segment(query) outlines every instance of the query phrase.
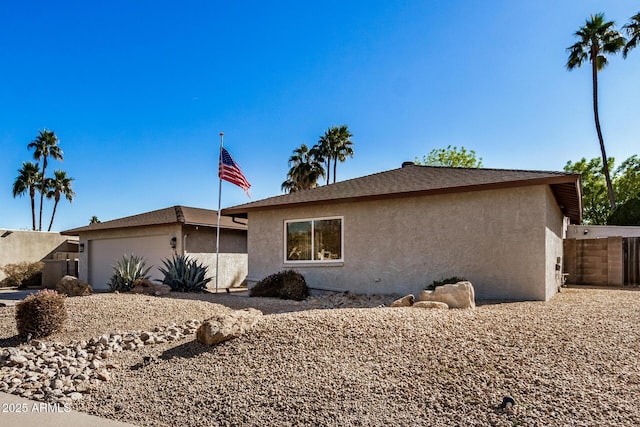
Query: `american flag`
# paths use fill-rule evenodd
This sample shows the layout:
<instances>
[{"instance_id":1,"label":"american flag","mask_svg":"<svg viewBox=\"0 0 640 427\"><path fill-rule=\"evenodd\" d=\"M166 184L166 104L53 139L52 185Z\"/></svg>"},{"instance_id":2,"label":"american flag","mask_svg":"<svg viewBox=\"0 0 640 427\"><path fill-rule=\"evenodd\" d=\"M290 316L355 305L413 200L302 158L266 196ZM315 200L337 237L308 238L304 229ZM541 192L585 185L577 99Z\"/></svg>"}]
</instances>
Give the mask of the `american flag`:
<instances>
[{"instance_id":1,"label":"american flag","mask_svg":"<svg viewBox=\"0 0 640 427\"><path fill-rule=\"evenodd\" d=\"M249 197L249 190L251 186L242 172L240 168L225 148L221 149L219 164L219 177L224 180L242 188Z\"/></svg>"}]
</instances>

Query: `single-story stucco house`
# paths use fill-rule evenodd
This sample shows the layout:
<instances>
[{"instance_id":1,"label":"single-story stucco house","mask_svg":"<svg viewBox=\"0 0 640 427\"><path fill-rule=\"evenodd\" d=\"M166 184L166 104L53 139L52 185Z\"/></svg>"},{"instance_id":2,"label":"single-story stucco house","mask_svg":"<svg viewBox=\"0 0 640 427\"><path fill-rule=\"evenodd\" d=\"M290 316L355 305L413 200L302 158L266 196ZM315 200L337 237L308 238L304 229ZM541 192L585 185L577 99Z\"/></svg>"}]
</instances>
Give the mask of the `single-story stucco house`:
<instances>
[{"instance_id":1,"label":"single-story stucco house","mask_svg":"<svg viewBox=\"0 0 640 427\"><path fill-rule=\"evenodd\" d=\"M157 267L162 267L164 260L171 259L173 255L188 255L208 265L208 277L215 277L217 211L183 206L173 206L162 209L63 231L63 235L79 236L79 278L91 284L94 290L109 290L108 283L113 273L113 266L125 255L133 254L143 256L147 266L154 266L149 273L152 280L162 280L162 274ZM247 272L247 220L222 216L220 224L220 264L219 289L239 286L244 282ZM207 286L215 289L214 278Z\"/></svg>"},{"instance_id":2,"label":"single-story stucco house","mask_svg":"<svg viewBox=\"0 0 640 427\"><path fill-rule=\"evenodd\" d=\"M250 287L266 276L284 269L293 269L303 274L312 289L374 294L416 294L434 281L453 276L464 277L473 283L478 298L522 300L548 300L556 293L561 280L563 239L567 223L579 223L582 217L580 175L555 172L418 166L406 161L401 168L223 209L223 215L249 219L248 246L249 261L247 282Z\"/></svg>"}]
</instances>

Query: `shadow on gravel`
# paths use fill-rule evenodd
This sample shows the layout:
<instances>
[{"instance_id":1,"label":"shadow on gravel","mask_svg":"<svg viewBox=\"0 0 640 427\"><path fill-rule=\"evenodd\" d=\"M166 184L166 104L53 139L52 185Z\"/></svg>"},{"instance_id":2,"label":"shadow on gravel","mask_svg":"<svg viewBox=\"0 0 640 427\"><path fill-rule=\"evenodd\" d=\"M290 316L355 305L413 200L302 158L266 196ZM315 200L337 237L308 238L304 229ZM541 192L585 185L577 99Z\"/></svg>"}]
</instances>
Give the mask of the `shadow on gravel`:
<instances>
[{"instance_id":1,"label":"shadow on gravel","mask_svg":"<svg viewBox=\"0 0 640 427\"><path fill-rule=\"evenodd\" d=\"M171 348L163 352L159 357L159 359L164 360L169 360L175 358L191 358L210 351L216 348L216 346L207 346L198 342L195 339L190 341Z\"/></svg>"},{"instance_id":2,"label":"shadow on gravel","mask_svg":"<svg viewBox=\"0 0 640 427\"><path fill-rule=\"evenodd\" d=\"M4 348L13 347L19 346L19 345L24 343L24 340L18 335L14 335L14 336L7 338L1 338L0 341L0 347Z\"/></svg>"},{"instance_id":3,"label":"shadow on gravel","mask_svg":"<svg viewBox=\"0 0 640 427\"><path fill-rule=\"evenodd\" d=\"M235 310L247 308L254 308L259 310L266 314L294 312L320 308L321 307L311 306L303 302L273 298L259 297L249 297L247 292L216 293L205 292L203 293L192 293L172 292L168 295L161 298L171 298L175 299L204 301L225 306Z\"/></svg>"}]
</instances>

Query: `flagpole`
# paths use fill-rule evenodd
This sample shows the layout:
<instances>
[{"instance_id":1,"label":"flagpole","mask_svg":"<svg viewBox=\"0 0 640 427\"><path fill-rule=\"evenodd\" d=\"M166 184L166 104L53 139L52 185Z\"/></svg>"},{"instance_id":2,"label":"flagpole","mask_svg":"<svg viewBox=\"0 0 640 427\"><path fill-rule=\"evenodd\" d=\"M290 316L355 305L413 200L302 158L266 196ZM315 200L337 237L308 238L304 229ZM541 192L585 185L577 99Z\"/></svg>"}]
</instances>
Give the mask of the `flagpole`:
<instances>
[{"instance_id":1,"label":"flagpole","mask_svg":"<svg viewBox=\"0 0 640 427\"><path fill-rule=\"evenodd\" d=\"M220 231L221 209L221 195L222 183L222 179L219 175L219 183L218 204L217 217L216 240L216 267L215 288L215 292L218 293L219 279L219 249ZM220 132L220 138L219 161L222 152L223 144L224 132Z\"/></svg>"}]
</instances>

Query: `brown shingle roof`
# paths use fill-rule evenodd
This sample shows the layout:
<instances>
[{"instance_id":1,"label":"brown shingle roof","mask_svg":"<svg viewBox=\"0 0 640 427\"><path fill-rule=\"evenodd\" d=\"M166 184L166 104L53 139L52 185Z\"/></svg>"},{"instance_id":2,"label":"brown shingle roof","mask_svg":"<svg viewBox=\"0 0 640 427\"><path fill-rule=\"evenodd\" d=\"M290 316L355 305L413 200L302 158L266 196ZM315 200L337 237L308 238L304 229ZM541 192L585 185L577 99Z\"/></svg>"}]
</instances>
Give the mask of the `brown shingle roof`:
<instances>
[{"instance_id":1,"label":"brown shingle roof","mask_svg":"<svg viewBox=\"0 0 640 427\"><path fill-rule=\"evenodd\" d=\"M139 227L168 224L179 223L212 227L217 225L217 211L205 209L181 206L174 206L140 214L103 222L63 231L61 234L66 235L77 235L82 232L122 228ZM226 216L222 216L220 224L222 228L239 229L247 229L246 224L236 222L233 218Z\"/></svg>"},{"instance_id":2,"label":"brown shingle roof","mask_svg":"<svg viewBox=\"0 0 640 427\"><path fill-rule=\"evenodd\" d=\"M576 223L580 222L582 209L580 179L580 175L561 172L493 169L438 167L409 164L400 168L302 191L273 197L235 206L221 210L224 215L246 217L249 211L286 206L326 203L328 201L346 201L402 197L472 191L546 184L550 185L564 214Z\"/></svg>"}]
</instances>

